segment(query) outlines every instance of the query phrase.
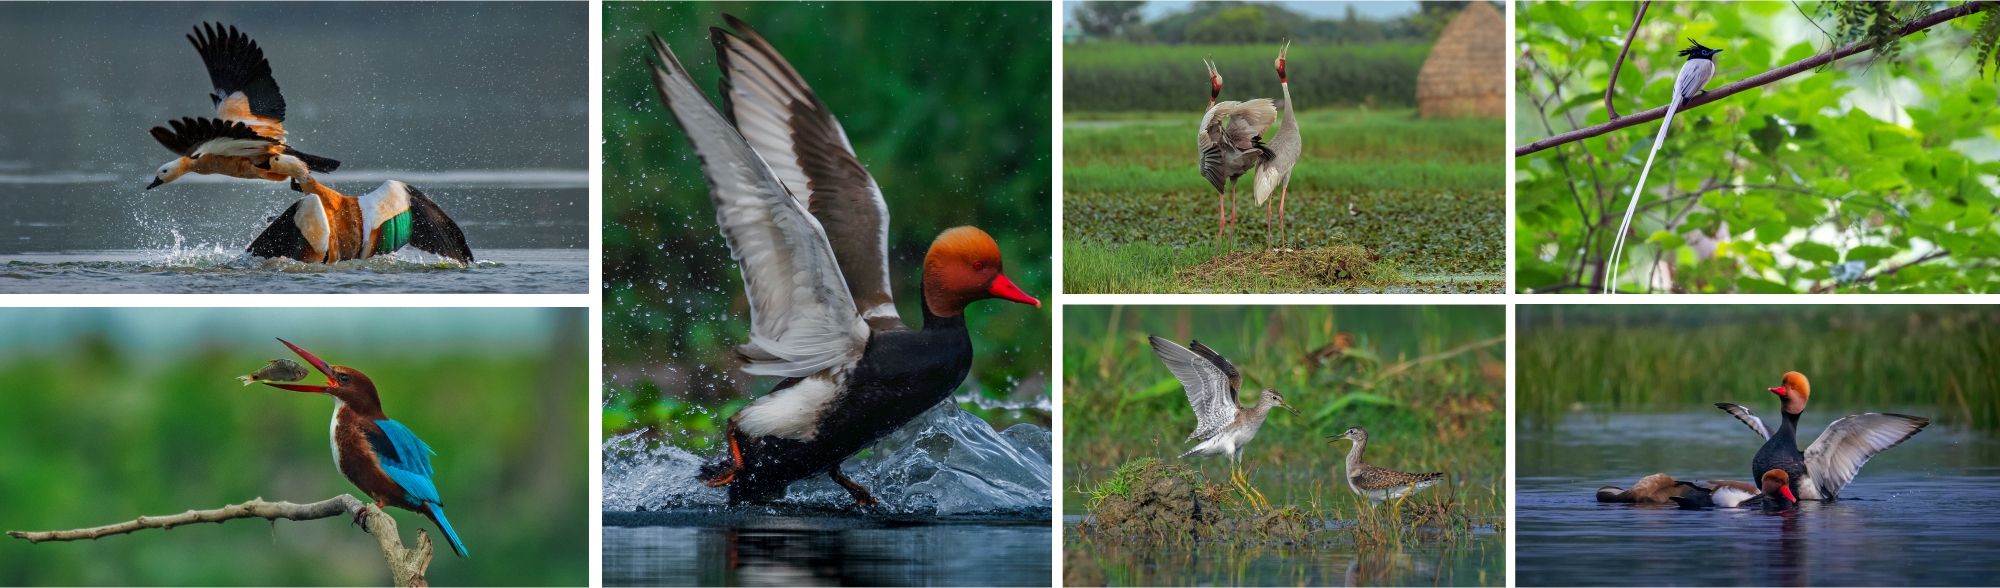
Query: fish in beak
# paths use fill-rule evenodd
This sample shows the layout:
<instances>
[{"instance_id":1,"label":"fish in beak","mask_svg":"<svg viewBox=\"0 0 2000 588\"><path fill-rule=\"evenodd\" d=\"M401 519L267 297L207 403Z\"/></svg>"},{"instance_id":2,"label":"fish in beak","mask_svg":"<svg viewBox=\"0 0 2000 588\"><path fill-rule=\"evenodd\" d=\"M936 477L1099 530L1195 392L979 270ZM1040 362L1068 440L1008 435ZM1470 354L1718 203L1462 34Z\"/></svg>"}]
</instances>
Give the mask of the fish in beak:
<instances>
[{"instance_id":1,"label":"fish in beak","mask_svg":"<svg viewBox=\"0 0 2000 588\"><path fill-rule=\"evenodd\" d=\"M269 382L261 382L268 386L292 391L312 393L326 393L337 386L332 368L323 361L305 350L282 339L277 339L312 365L321 373L328 378L327 385L319 386L295 384L281 384Z\"/></svg>"}]
</instances>

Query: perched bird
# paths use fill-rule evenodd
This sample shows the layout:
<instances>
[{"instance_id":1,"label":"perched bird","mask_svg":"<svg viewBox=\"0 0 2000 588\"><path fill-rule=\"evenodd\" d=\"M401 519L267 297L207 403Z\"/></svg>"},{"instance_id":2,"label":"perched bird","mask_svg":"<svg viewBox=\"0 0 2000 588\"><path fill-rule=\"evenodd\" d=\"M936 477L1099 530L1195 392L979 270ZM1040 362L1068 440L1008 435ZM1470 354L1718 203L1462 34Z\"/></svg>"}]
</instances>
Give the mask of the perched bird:
<instances>
[{"instance_id":1,"label":"perched bird","mask_svg":"<svg viewBox=\"0 0 2000 588\"><path fill-rule=\"evenodd\" d=\"M1615 237L1612 252L1605 271L1605 293L1617 293L1617 270L1628 231L1646 182L1653 161L1665 139L1673 116L1684 100L1705 92L1705 87L1715 72L1714 56L1724 50L1708 48L1690 38L1691 46L1677 53L1687 58L1675 81L1673 93L1662 121L1661 126L1639 178L1620 228Z\"/></svg>"},{"instance_id":2,"label":"perched bird","mask_svg":"<svg viewBox=\"0 0 2000 588\"><path fill-rule=\"evenodd\" d=\"M1752 486L1743 482L1727 481L1728 487L1697 487L1691 492L1669 498L1682 509L1694 509L1710 507L1721 507L1725 508L1744 507L1762 508L1768 510L1784 510L1794 508L1798 501L1789 488L1789 477L1782 469L1767 470L1760 479L1760 486Z\"/></svg>"},{"instance_id":3,"label":"perched bird","mask_svg":"<svg viewBox=\"0 0 2000 588\"><path fill-rule=\"evenodd\" d=\"M1299 411L1286 403L1279 392L1269 389L1262 391L1257 402L1247 407L1241 405L1238 397L1242 381L1238 370L1218 353L1197 341L1191 342L1192 350L1157 336L1148 336L1155 354L1183 385L1198 423L1185 441L1205 440L1179 457L1227 456L1239 468L1244 446L1257 434L1271 409L1281 407L1299 416Z\"/></svg>"},{"instance_id":4,"label":"perched bird","mask_svg":"<svg viewBox=\"0 0 2000 588\"><path fill-rule=\"evenodd\" d=\"M1344 466L1348 483L1354 493L1366 497L1373 503L1402 498L1410 493L1430 487L1444 480L1444 472L1417 474L1394 471L1372 465L1362 460L1368 437L1363 427L1352 427L1341 435L1328 437L1329 443L1344 439L1352 441L1352 446L1346 457Z\"/></svg>"},{"instance_id":5,"label":"perched bird","mask_svg":"<svg viewBox=\"0 0 2000 588\"><path fill-rule=\"evenodd\" d=\"M298 346L279 340L329 379L325 385L306 385L263 382L267 386L293 391L328 395L336 401L330 429L330 439L334 460L341 474L375 501L377 508L392 506L422 514L436 524L456 554L469 559L469 554L445 516L441 496L434 483L430 456L435 453L407 427L387 417L382 409L375 385L361 371L345 366L331 366ZM363 522L362 513L356 512L356 522Z\"/></svg>"},{"instance_id":6,"label":"perched bird","mask_svg":"<svg viewBox=\"0 0 2000 588\"><path fill-rule=\"evenodd\" d=\"M330 263L392 253L406 245L468 264L475 261L461 229L440 207L416 188L399 181L390 180L371 192L355 198L343 195L308 177L301 184L306 195L272 220L270 225L246 249L252 255L268 258L287 258L306 263Z\"/></svg>"},{"instance_id":7,"label":"perched bird","mask_svg":"<svg viewBox=\"0 0 2000 588\"><path fill-rule=\"evenodd\" d=\"M1808 402L1809 384L1805 376L1797 372L1788 372L1782 378L1780 386L1767 389L1781 398L1783 419L1780 427L1774 434L1747 408L1732 403L1716 403L1717 407L1729 412L1767 440L1752 460L1752 475L1775 469L1785 472L1791 490L1799 500L1834 500L1870 458L1918 434L1929 422L1929 418L1887 413L1866 413L1848 416L1832 422L1803 453L1797 448L1796 433L1799 419Z\"/></svg>"},{"instance_id":8,"label":"perched bird","mask_svg":"<svg viewBox=\"0 0 2000 588\"><path fill-rule=\"evenodd\" d=\"M772 392L752 401L728 419L726 456L701 467L700 479L711 486L728 486L730 504L782 498L791 482L824 473L847 490L858 505L877 504L870 491L841 472L840 463L949 397L969 373L974 355L965 314L968 304L991 298L1041 306L1003 274L999 247L989 235L973 226L945 230L932 244L922 265L922 330L908 330L896 314L888 278L888 209L880 188L856 158L845 133L826 106L775 48L734 16L724 17L737 34L711 28L728 117L717 111L657 33L648 39L654 54L649 66L658 92L700 159L723 236L741 268L751 316L750 342L737 348L748 374L785 377Z\"/></svg>"},{"instance_id":9,"label":"perched bird","mask_svg":"<svg viewBox=\"0 0 2000 588\"><path fill-rule=\"evenodd\" d=\"M1700 502L1704 501L1711 505L1719 503L1732 506L1759 493L1758 486L1735 480L1680 481L1665 473L1657 473L1642 478L1627 489L1610 486L1599 487L1596 493L1597 501L1604 503L1662 504L1687 499Z\"/></svg>"},{"instance_id":10,"label":"perched bird","mask_svg":"<svg viewBox=\"0 0 2000 588\"><path fill-rule=\"evenodd\" d=\"M1256 202L1267 206L1267 242L1271 213L1267 200L1274 188L1279 192L1278 206L1279 246L1285 242L1284 216L1285 210L1285 200L1292 171L1302 152L1302 142L1286 75L1286 56L1289 46L1288 41L1274 62L1283 94L1283 113L1282 126L1265 147L1268 157L1255 171L1253 191Z\"/></svg>"},{"instance_id":11,"label":"perched bird","mask_svg":"<svg viewBox=\"0 0 2000 588\"><path fill-rule=\"evenodd\" d=\"M238 377L245 386L262 382L294 382L306 379L310 374L304 367L288 359L275 359L268 362L266 366L252 374Z\"/></svg>"},{"instance_id":12,"label":"perched bird","mask_svg":"<svg viewBox=\"0 0 2000 588\"><path fill-rule=\"evenodd\" d=\"M1212 63L1208 63L1211 85L1211 102L1198 127L1197 143L1199 172L1218 192L1218 254L1222 252L1224 227L1234 222L1234 192L1236 180L1264 160L1266 151L1260 134L1277 119L1275 107L1269 99L1257 99L1241 102L1229 101L1217 102L1223 81ZM1225 182L1228 194L1227 204L1224 199Z\"/></svg>"},{"instance_id":13,"label":"perched bird","mask_svg":"<svg viewBox=\"0 0 2000 588\"><path fill-rule=\"evenodd\" d=\"M232 26L204 23L187 37L201 56L214 89L210 96L218 118L185 118L169 121L169 127L155 127L149 132L163 146L180 157L160 167L147 190L171 182L188 173L225 175L238 178L288 181L337 170L340 161L302 153L287 144L282 124L286 114L286 103L272 75L272 68L255 42Z\"/></svg>"}]
</instances>

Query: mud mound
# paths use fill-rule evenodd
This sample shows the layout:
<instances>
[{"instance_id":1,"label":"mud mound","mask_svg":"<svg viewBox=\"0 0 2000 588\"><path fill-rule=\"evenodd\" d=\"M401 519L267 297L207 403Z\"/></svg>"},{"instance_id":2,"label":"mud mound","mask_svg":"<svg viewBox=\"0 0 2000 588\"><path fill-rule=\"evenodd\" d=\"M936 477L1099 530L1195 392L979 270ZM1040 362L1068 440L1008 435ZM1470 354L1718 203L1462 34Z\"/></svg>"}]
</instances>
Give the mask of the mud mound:
<instances>
[{"instance_id":1,"label":"mud mound","mask_svg":"<svg viewBox=\"0 0 2000 588\"><path fill-rule=\"evenodd\" d=\"M1305 534L1308 527L1308 517L1294 507L1287 506L1253 518L1224 520L1215 524L1216 530L1222 535L1240 538L1264 537L1269 538L1294 538Z\"/></svg>"},{"instance_id":2,"label":"mud mound","mask_svg":"<svg viewBox=\"0 0 2000 588\"><path fill-rule=\"evenodd\" d=\"M1092 527L1095 532L1117 535L1133 535L1198 536L1206 534L1208 527L1222 518L1220 509L1199 497L1197 491L1199 478L1185 466L1163 464L1155 460L1145 460L1122 467L1111 483L1119 486L1118 490L1106 494L1093 512Z\"/></svg>"},{"instance_id":3,"label":"mud mound","mask_svg":"<svg viewBox=\"0 0 2000 588\"><path fill-rule=\"evenodd\" d=\"M1232 252L1185 269L1177 274L1181 279L1200 284L1230 284L1248 281L1265 281L1304 282L1331 286L1337 284L1348 285L1379 280L1376 271L1380 263L1380 256L1360 246L1341 245L1326 248L1299 250L1275 250Z\"/></svg>"}]
</instances>

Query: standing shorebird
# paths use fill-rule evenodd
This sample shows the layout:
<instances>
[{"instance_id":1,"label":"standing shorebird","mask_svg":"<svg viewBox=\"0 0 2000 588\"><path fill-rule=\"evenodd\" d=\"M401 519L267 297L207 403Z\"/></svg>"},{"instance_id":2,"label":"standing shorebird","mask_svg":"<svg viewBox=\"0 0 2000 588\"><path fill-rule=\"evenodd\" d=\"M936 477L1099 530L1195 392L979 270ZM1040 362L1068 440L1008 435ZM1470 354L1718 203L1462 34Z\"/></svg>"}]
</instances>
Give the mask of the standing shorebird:
<instances>
[{"instance_id":1,"label":"standing shorebird","mask_svg":"<svg viewBox=\"0 0 2000 588\"><path fill-rule=\"evenodd\" d=\"M1218 256L1223 248L1223 228L1234 221L1233 201L1235 181L1265 159L1266 151L1260 134L1277 119L1276 109L1269 99L1257 99L1241 102L1229 101L1217 102L1223 81L1212 63L1208 63L1211 86L1211 103L1199 125L1197 139L1199 171L1218 192ZM1225 187L1228 193L1226 205L1224 198Z\"/></svg>"},{"instance_id":2,"label":"standing shorebird","mask_svg":"<svg viewBox=\"0 0 2000 588\"><path fill-rule=\"evenodd\" d=\"M1299 416L1299 411L1287 404L1277 390L1265 389L1256 404L1246 407L1240 404L1239 395L1241 376L1234 366L1216 352L1196 341L1191 342L1193 351L1158 336L1149 336L1151 345L1159 358L1183 385L1197 419L1197 426L1184 442L1199 439L1205 440L1179 457L1227 456L1232 461L1233 477L1242 480L1240 462L1243 448L1257 433L1272 408L1281 407Z\"/></svg>"},{"instance_id":3,"label":"standing shorebird","mask_svg":"<svg viewBox=\"0 0 2000 588\"><path fill-rule=\"evenodd\" d=\"M1341 435L1328 437L1330 443L1344 438L1354 443L1346 456L1345 467L1348 483L1352 492L1366 497L1373 503L1378 504L1386 500L1399 499L1413 492L1424 489L1443 481L1445 475L1441 472L1417 474L1389 470L1366 463L1362 458L1367 442L1367 432L1361 427L1352 427Z\"/></svg>"},{"instance_id":4,"label":"standing shorebird","mask_svg":"<svg viewBox=\"0 0 2000 588\"><path fill-rule=\"evenodd\" d=\"M1265 146L1266 159L1257 169L1254 176L1253 193L1256 202L1267 206L1266 238L1268 244L1271 214L1268 202L1270 193L1276 188L1279 192L1277 216L1280 230L1278 243L1281 248L1285 240L1284 224L1285 200L1292 171L1302 152L1302 144L1286 74L1286 56L1289 45L1288 41L1274 62L1283 94L1283 115L1281 128Z\"/></svg>"}]
</instances>

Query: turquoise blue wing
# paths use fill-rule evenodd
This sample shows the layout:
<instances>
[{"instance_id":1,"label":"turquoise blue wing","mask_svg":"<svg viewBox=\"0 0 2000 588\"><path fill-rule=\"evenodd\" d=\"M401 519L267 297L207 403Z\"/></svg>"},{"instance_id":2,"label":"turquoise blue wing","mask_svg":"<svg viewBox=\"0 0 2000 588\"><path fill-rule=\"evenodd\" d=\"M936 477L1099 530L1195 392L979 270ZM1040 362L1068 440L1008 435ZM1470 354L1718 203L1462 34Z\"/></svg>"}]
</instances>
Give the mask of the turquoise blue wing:
<instances>
[{"instance_id":1,"label":"turquoise blue wing","mask_svg":"<svg viewBox=\"0 0 2000 588\"><path fill-rule=\"evenodd\" d=\"M366 439L379 458L382 467L386 474L403 488L411 502L419 504L427 502L442 505L442 500L430 477L434 474L429 458L434 452L408 428L393 420L373 420L378 430L365 432Z\"/></svg>"}]
</instances>

